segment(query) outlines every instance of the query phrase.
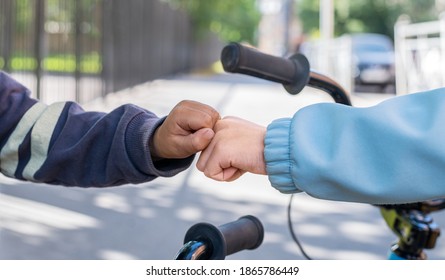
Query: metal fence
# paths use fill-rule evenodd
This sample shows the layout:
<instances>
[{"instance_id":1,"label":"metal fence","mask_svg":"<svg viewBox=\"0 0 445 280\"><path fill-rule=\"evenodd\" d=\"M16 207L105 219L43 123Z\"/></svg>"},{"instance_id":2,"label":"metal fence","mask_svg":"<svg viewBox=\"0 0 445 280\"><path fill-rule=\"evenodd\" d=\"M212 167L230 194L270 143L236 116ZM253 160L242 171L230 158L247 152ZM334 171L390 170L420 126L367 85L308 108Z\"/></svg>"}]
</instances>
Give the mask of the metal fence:
<instances>
[{"instance_id":1,"label":"metal fence","mask_svg":"<svg viewBox=\"0 0 445 280\"><path fill-rule=\"evenodd\" d=\"M445 86L445 14L442 14L438 20L434 21L418 23L411 23L407 21L399 21L395 27L395 34L397 87L397 94L399 95L421 91L428 90Z\"/></svg>"},{"instance_id":2,"label":"metal fence","mask_svg":"<svg viewBox=\"0 0 445 280\"><path fill-rule=\"evenodd\" d=\"M190 19L184 11L173 8L159 0L0 0L0 69L9 72L31 89L35 97L49 103L61 100L74 100L80 102L86 102L97 97L167 75L205 66L218 59L221 44L212 35L199 39L195 37Z\"/></svg>"}]
</instances>

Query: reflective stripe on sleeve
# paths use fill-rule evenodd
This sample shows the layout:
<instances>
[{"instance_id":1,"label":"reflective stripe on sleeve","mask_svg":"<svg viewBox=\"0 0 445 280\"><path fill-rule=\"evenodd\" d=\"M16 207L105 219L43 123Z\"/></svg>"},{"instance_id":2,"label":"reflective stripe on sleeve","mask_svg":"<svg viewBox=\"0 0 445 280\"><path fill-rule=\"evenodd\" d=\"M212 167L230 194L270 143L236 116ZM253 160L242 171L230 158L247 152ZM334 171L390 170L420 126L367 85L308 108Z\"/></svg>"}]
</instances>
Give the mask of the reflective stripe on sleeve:
<instances>
[{"instance_id":1,"label":"reflective stripe on sleeve","mask_svg":"<svg viewBox=\"0 0 445 280\"><path fill-rule=\"evenodd\" d=\"M34 180L34 175L41 167L45 161L48 154L50 141L60 116L65 106L64 102L60 103L56 103L52 105L47 107L43 114L39 117L32 129L31 136L31 156L29 161L23 171L23 177L28 180Z\"/></svg>"},{"instance_id":2,"label":"reflective stripe on sleeve","mask_svg":"<svg viewBox=\"0 0 445 280\"><path fill-rule=\"evenodd\" d=\"M3 174L10 177L14 177L15 172L16 172L19 160L18 150L23 141L38 119L40 117L47 107L47 105L40 103L36 103L25 113L10 136L0 153L0 167Z\"/></svg>"}]
</instances>

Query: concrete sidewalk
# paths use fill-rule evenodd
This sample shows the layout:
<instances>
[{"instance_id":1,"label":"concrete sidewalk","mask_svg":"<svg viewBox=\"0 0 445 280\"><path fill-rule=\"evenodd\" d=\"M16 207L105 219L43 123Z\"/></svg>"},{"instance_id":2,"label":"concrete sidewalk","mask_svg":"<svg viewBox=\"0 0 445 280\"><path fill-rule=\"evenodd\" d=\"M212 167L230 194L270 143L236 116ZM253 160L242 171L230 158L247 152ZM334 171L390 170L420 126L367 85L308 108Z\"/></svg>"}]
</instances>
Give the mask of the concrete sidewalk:
<instances>
[{"instance_id":1,"label":"concrete sidewalk","mask_svg":"<svg viewBox=\"0 0 445 280\"><path fill-rule=\"evenodd\" d=\"M145 184L103 189L66 188L26 183L0 177L0 259L172 259L182 244L183 236L189 227L198 222L207 222L217 225L224 224L245 215L255 215L262 221L266 231L263 245L254 251L247 251L233 255L228 259L303 259L291 237L287 225L286 210L290 196L281 194L270 186L267 177L247 174L233 183L215 182L205 177L194 166L173 178L160 178ZM274 119L293 115L298 109L313 103L331 101L326 94L309 89L296 96L290 96L278 85L242 76L226 74L213 76L182 76L150 82L125 91L109 95L105 100L98 100L83 106L89 110L109 111L122 104L132 103L148 109L161 116L166 114L181 100L187 99L199 101L215 107L223 116L235 115L266 126ZM294 198L293 216L294 228L308 253L315 259L384 259L391 243L396 238L387 228L376 207L358 204L323 201L300 194ZM370 106L393 96L374 94L352 95L354 106ZM437 249L427 253L433 259L445 259L444 241L440 240ZM439 214L435 216L438 225L445 225L445 219Z\"/></svg>"}]
</instances>

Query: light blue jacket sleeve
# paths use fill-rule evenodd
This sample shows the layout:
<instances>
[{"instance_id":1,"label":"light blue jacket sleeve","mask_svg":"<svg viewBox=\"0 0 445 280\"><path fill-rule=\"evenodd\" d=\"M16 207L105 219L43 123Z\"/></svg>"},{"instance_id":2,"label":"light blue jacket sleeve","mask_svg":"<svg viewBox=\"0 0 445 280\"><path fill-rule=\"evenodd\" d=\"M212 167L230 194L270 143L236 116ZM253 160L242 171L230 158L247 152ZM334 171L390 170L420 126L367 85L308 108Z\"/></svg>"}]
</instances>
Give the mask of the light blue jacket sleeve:
<instances>
[{"instance_id":1,"label":"light blue jacket sleeve","mask_svg":"<svg viewBox=\"0 0 445 280\"><path fill-rule=\"evenodd\" d=\"M333 103L314 104L298 111L292 118L276 120L269 125L265 140L265 154L266 166L272 186L285 193L305 192L310 195L322 199L379 204L407 203L445 197L445 88L431 91L396 97L369 108L356 108Z\"/></svg>"}]
</instances>

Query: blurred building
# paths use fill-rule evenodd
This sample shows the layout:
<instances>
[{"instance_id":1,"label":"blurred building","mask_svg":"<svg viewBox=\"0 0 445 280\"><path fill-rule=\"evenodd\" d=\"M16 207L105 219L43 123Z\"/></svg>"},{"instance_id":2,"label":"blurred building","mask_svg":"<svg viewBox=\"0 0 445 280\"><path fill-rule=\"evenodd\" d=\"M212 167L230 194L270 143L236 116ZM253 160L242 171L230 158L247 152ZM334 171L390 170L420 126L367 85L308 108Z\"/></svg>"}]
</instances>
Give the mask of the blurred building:
<instances>
[{"instance_id":1,"label":"blurred building","mask_svg":"<svg viewBox=\"0 0 445 280\"><path fill-rule=\"evenodd\" d=\"M296 51L296 47L298 44L302 37L302 30L301 25L294 12L294 7L295 3L294 0L259 0L259 5L262 16L259 28L258 43L258 47L263 51L272 54L282 56Z\"/></svg>"}]
</instances>

